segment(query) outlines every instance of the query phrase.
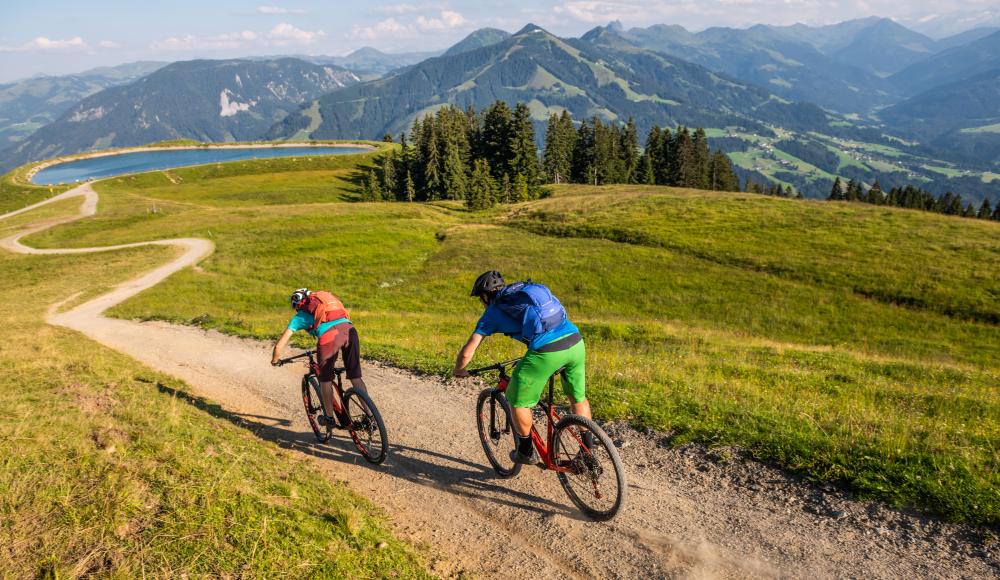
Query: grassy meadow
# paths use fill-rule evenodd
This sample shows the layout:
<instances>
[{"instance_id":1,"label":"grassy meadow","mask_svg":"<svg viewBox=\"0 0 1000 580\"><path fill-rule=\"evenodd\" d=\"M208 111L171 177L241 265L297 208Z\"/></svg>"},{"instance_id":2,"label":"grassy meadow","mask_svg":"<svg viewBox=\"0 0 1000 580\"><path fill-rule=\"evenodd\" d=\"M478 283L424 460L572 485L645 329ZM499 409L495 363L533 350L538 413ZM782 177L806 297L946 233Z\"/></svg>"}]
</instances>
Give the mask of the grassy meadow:
<instances>
[{"instance_id":1,"label":"grassy meadow","mask_svg":"<svg viewBox=\"0 0 1000 580\"><path fill-rule=\"evenodd\" d=\"M149 369L76 333L43 324L48 304L79 292L90 296L167 259L173 248L151 247L103 254L68 256L23 256L0 252L0 317L3 321L0 377L0 577L158 576L343 577L424 576L424 556L394 538L378 508L312 468L304 459L257 438L236 416L190 394L185 385ZM39 219L77 211L81 200L71 199L0 222L0 237ZM13 203L5 190L0 201Z\"/></svg>"},{"instance_id":2,"label":"grassy meadow","mask_svg":"<svg viewBox=\"0 0 1000 580\"><path fill-rule=\"evenodd\" d=\"M480 271L496 267L511 279L532 277L551 286L583 331L588 344L588 392L598 417L666 431L675 444L695 440L711 445L741 445L760 457L819 480L838 482L862 496L931 511L953 520L1000 524L1000 309L1000 226L898 209L652 187L559 186L551 198L474 214L457 204L356 203L357 164L371 159L366 156L258 161L151 173L101 182L99 215L27 239L38 246L87 246L185 235L212 238L218 250L196 270L187 270L113 310L113 315L194 324L246 337L275 338L288 319L287 293L296 286L328 287L344 299L357 323L366 355L425 372L445 374L481 310L467 290ZM483 363L520 352L514 342L498 337L488 341L476 359Z\"/></svg>"}]
</instances>

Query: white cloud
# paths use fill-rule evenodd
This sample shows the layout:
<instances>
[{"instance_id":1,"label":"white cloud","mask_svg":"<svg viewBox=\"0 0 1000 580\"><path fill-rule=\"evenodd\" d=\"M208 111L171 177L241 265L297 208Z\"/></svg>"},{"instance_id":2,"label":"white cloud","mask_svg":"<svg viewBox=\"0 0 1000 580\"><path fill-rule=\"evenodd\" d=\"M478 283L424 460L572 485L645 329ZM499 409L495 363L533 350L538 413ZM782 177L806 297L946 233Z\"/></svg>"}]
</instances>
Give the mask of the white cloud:
<instances>
[{"instance_id":1,"label":"white cloud","mask_svg":"<svg viewBox=\"0 0 1000 580\"><path fill-rule=\"evenodd\" d=\"M362 40L375 40L387 36L409 36L412 32L412 28L401 23L396 18L389 18L379 22L372 26L362 27L356 25L352 27L349 37Z\"/></svg>"},{"instance_id":2,"label":"white cloud","mask_svg":"<svg viewBox=\"0 0 1000 580\"><path fill-rule=\"evenodd\" d=\"M299 29L288 23L280 23L273 28L267 34L267 39L280 46L291 44L311 44L326 34L322 30L316 31L308 31Z\"/></svg>"},{"instance_id":3,"label":"white cloud","mask_svg":"<svg viewBox=\"0 0 1000 580\"><path fill-rule=\"evenodd\" d=\"M294 8L289 8L274 6L257 6L257 12L261 14L270 15L299 14L304 14L305 10Z\"/></svg>"},{"instance_id":4,"label":"white cloud","mask_svg":"<svg viewBox=\"0 0 1000 580\"><path fill-rule=\"evenodd\" d=\"M208 50L241 49L277 46L282 47L292 45L310 45L326 35L323 31L309 31L300 29L288 23L280 23L268 31L260 33L248 30L225 33L207 37L199 37L189 34L173 36L151 43L150 48L157 50L181 51L190 50Z\"/></svg>"},{"instance_id":5,"label":"white cloud","mask_svg":"<svg viewBox=\"0 0 1000 580\"><path fill-rule=\"evenodd\" d=\"M464 26L469 23L460 13L449 10L442 10L439 18L427 18L423 16L418 16L415 23L418 29L424 32L450 30Z\"/></svg>"},{"instance_id":6,"label":"white cloud","mask_svg":"<svg viewBox=\"0 0 1000 580\"><path fill-rule=\"evenodd\" d=\"M421 11L423 8L413 4L401 3L403 4L395 4L376 7L373 11L383 14L397 14L395 15L407 14Z\"/></svg>"},{"instance_id":7,"label":"white cloud","mask_svg":"<svg viewBox=\"0 0 1000 580\"><path fill-rule=\"evenodd\" d=\"M14 46L0 46L0 52L20 52L43 51L81 51L89 48L86 42L79 36L67 39L52 39L43 36L39 36L31 40L20 45Z\"/></svg>"},{"instance_id":8,"label":"white cloud","mask_svg":"<svg viewBox=\"0 0 1000 580\"><path fill-rule=\"evenodd\" d=\"M390 37L394 39L419 37L426 33L441 32L467 27L472 23L460 13L452 10L441 10L437 14L429 16L419 15L413 21L403 22L394 17L383 20L371 26L363 27L355 25L348 35L350 38L371 41Z\"/></svg>"},{"instance_id":9,"label":"white cloud","mask_svg":"<svg viewBox=\"0 0 1000 580\"><path fill-rule=\"evenodd\" d=\"M113 41L107 40L103 40L98 43L98 47L105 49L111 49L120 48L121 46L120 44Z\"/></svg>"},{"instance_id":10,"label":"white cloud","mask_svg":"<svg viewBox=\"0 0 1000 580\"><path fill-rule=\"evenodd\" d=\"M616 2L607 2L587 0L581 1L569 1L555 7L554 10L557 14L566 15L580 21L595 24L602 24L615 20L630 19L643 13L643 8L635 4Z\"/></svg>"}]
</instances>

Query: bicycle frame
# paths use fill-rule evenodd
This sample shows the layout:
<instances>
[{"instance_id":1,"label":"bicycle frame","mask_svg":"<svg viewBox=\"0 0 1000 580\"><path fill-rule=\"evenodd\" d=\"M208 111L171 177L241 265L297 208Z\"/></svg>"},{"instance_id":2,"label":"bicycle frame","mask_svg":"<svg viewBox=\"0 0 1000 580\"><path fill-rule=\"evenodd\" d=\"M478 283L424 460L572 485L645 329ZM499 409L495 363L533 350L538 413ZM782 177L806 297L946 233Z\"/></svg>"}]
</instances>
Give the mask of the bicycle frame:
<instances>
[{"instance_id":1,"label":"bicycle frame","mask_svg":"<svg viewBox=\"0 0 1000 580\"><path fill-rule=\"evenodd\" d=\"M556 464L554 457L554 443L555 426L559 421L561 417L555 409L553 399L555 376L560 372L556 372L548 380L548 393L546 402L539 402L539 406L545 410L546 416L546 434L544 440L533 422L530 433L534 446L546 468L546 469L558 472L570 472L572 468ZM507 375L505 366L499 367L500 379L496 390L501 393L505 393L511 378ZM490 404L490 424L495 426L494 406ZM582 448L584 443L579 441ZM574 437L579 439L575 433Z\"/></svg>"},{"instance_id":2,"label":"bicycle frame","mask_svg":"<svg viewBox=\"0 0 1000 580\"><path fill-rule=\"evenodd\" d=\"M343 413L345 409L343 404L344 394L342 386L342 379L341 374L346 369L340 368L334 368L335 378L332 382L337 395L331 403L334 409L335 414ZM319 366L315 351L309 351L296 356L283 359L281 363L286 364L299 358L307 356L309 360L308 365L309 371L305 377L315 377L319 382ZM322 399L320 403L322 407Z\"/></svg>"}]
</instances>

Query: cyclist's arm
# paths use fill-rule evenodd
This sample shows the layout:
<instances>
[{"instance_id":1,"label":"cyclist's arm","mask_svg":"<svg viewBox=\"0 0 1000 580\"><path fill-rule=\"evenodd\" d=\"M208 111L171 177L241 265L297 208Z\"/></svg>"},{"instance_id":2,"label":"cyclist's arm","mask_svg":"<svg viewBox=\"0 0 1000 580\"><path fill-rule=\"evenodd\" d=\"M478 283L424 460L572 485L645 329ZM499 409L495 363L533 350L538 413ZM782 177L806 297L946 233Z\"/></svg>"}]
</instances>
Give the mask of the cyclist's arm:
<instances>
[{"instance_id":1,"label":"cyclist's arm","mask_svg":"<svg viewBox=\"0 0 1000 580\"><path fill-rule=\"evenodd\" d=\"M280 355L284 350L294 332L291 328L287 328L275 344L272 354L272 359L271 364L276 365L280 359Z\"/></svg>"},{"instance_id":2,"label":"cyclist's arm","mask_svg":"<svg viewBox=\"0 0 1000 580\"><path fill-rule=\"evenodd\" d=\"M463 347L461 348L456 357L455 367L452 374L457 377L466 377L470 374L465 370L473 358L476 350L484 337L481 334L473 333Z\"/></svg>"}]
</instances>

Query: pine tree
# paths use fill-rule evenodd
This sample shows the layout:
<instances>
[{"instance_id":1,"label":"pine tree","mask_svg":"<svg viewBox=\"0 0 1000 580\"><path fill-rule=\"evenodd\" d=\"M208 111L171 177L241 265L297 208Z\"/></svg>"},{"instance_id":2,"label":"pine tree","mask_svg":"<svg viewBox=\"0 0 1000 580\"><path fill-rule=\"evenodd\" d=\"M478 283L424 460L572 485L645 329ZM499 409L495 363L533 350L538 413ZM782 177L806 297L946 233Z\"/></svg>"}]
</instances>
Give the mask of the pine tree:
<instances>
[{"instance_id":1,"label":"pine tree","mask_svg":"<svg viewBox=\"0 0 1000 580\"><path fill-rule=\"evenodd\" d=\"M573 182L578 183L593 183L594 178L593 174L594 152L594 131L588 120L584 120L580 125L575 142L574 152L572 158L572 172Z\"/></svg>"},{"instance_id":2,"label":"pine tree","mask_svg":"<svg viewBox=\"0 0 1000 580\"><path fill-rule=\"evenodd\" d=\"M527 178L522 174L519 173L515 175L513 182L513 197L515 202L520 202L529 200L531 198L531 194Z\"/></svg>"},{"instance_id":3,"label":"pine tree","mask_svg":"<svg viewBox=\"0 0 1000 580\"><path fill-rule=\"evenodd\" d=\"M992 215L992 219L995 221L1000 221L1000 202L998 202L995 207Z\"/></svg>"},{"instance_id":4,"label":"pine tree","mask_svg":"<svg viewBox=\"0 0 1000 580\"><path fill-rule=\"evenodd\" d=\"M405 199L409 202L413 202L416 196L416 191L415 184L411 172L407 169L405 184Z\"/></svg>"},{"instance_id":5,"label":"pine tree","mask_svg":"<svg viewBox=\"0 0 1000 580\"><path fill-rule=\"evenodd\" d=\"M382 201L383 195L381 185L374 169L371 169L369 172L366 191L367 195L365 201L375 202Z\"/></svg>"},{"instance_id":6,"label":"pine tree","mask_svg":"<svg viewBox=\"0 0 1000 580\"><path fill-rule=\"evenodd\" d=\"M859 184L856 180L852 178L848 182L845 194L845 200L850 202L854 202L858 201L861 197L861 189Z\"/></svg>"},{"instance_id":7,"label":"pine tree","mask_svg":"<svg viewBox=\"0 0 1000 580\"><path fill-rule=\"evenodd\" d=\"M668 164L669 175L667 184L679 187L696 187L700 180L698 161L694 146L689 130L685 127L679 127L671 141L670 151L671 155Z\"/></svg>"},{"instance_id":8,"label":"pine tree","mask_svg":"<svg viewBox=\"0 0 1000 580\"><path fill-rule=\"evenodd\" d=\"M425 190L425 199L430 200L440 199L443 191L443 174L436 129L433 117L427 116L424 122L424 130L425 150L423 154L423 183Z\"/></svg>"},{"instance_id":9,"label":"pine tree","mask_svg":"<svg viewBox=\"0 0 1000 580\"><path fill-rule=\"evenodd\" d=\"M518 103L515 107L510 132L510 167L513 174L523 176L527 185L529 197L533 197L539 183L539 177L538 156L534 131L529 108L524 103Z\"/></svg>"},{"instance_id":10,"label":"pine tree","mask_svg":"<svg viewBox=\"0 0 1000 580\"><path fill-rule=\"evenodd\" d=\"M480 158L475 160L469 181L466 202L469 208L475 210L488 208L494 205L496 197L496 184L491 175L489 166L486 160Z\"/></svg>"},{"instance_id":11,"label":"pine tree","mask_svg":"<svg viewBox=\"0 0 1000 580\"><path fill-rule=\"evenodd\" d=\"M467 168L461 157L459 149L457 145L449 141L445 148L443 191L444 199L456 200L465 199L467 184Z\"/></svg>"},{"instance_id":12,"label":"pine tree","mask_svg":"<svg viewBox=\"0 0 1000 580\"><path fill-rule=\"evenodd\" d=\"M836 177L834 182L830 193L827 199L831 201L836 201L844 199L842 183L839 177Z\"/></svg>"},{"instance_id":13,"label":"pine tree","mask_svg":"<svg viewBox=\"0 0 1000 580\"><path fill-rule=\"evenodd\" d=\"M706 134L703 128L697 128L693 134L691 144L691 151L693 167L690 173L690 184L687 186L701 189L710 189L709 176L710 153Z\"/></svg>"},{"instance_id":14,"label":"pine tree","mask_svg":"<svg viewBox=\"0 0 1000 580\"><path fill-rule=\"evenodd\" d=\"M391 133L387 132L383 135L382 141L386 143L393 143L394 139Z\"/></svg>"},{"instance_id":15,"label":"pine tree","mask_svg":"<svg viewBox=\"0 0 1000 580\"><path fill-rule=\"evenodd\" d=\"M396 166L395 151L383 156L381 167L383 189L387 197L393 197L396 191Z\"/></svg>"},{"instance_id":16,"label":"pine tree","mask_svg":"<svg viewBox=\"0 0 1000 580\"><path fill-rule=\"evenodd\" d=\"M651 185L655 184L655 175L652 162L652 159L648 152L644 152L640 158L639 169L639 175L638 182L647 185Z\"/></svg>"},{"instance_id":17,"label":"pine tree","mask_svg":"<svg viewBox=\"0 0 1000 580\"><path fill-rule=\"evenodd\" d=\"M489 165L494 176L498 176L511 170L512 149L511 145L512 139L513 113L504 101L496 101L483 112L482 119L482 137L480 145L481 151L474 151L472 155L484 158Z\"/></svg>"},{"instance_id":18,"label":"pine tree","mask_svg":"<svg viewBox=\"0 0 1000 580\"><path fill-rule=\"evenodd\" d=\"M739 191L739 181L733 169L732 164L727 155L720 150L716 150L716 152L712 155L709 166L709 181L708 185L712 190L723 191Z\"/></svg>"},{"instance_id":19,"label":"pine tree","mask_svg":"<svg viewBox=\"0 0 1000 580\"><path fill-rule=\"evenodd\" d=\"M976 217L976 210L973 204L970 202L966 207L962 214L963 217L972 218Z\"/></svg>"},{"instance_id":20,"label":"pine tree","mask_svg":"<svg viewBox=\"0 0 1000 580\"><path fill-rule=\"evenodd\" d=\"M576 139L576 130L573 125L572 118L568 111L564 110L558 115L554 113L550 116L547 128L543 158L544 171L549 182L556 183L567 183L572 181L572 169L573 155Z\"/></svg>"},{"instance_id":21,"label":"pine tree","mask_svg":"<svg viewBox=\"0 0 1000 580\"><path fill-rule=\"evenodd\" d=\"M957 194L955 194L947 208L946 213L953 215L961 215L963 211L963 207L962 203L961 196Z\"/></svg>"},{"instance_id":22,"label":"pine tree","mask_svg":"<svg viewBox=\"0 0 1000 580\"><path fill-rule=\"evenodd\" d=\"M549 117L547 124L543 156L543 170L549 182L558 184L566 179L566 166L562 155L563 151L560 141L561 136L559 122L559 115L553 112Z\"/></svg>"},{"instance_id":23,"label":"pine tree","mask_svg":"<svg viewBox=\"0 0 1000 580\"><path fill-rule=\"evenodd\" d=\"M866 201L868 204L881 205L884 203L884 196L879 181L876 179L867 194Z\"/></svg>"},{"instance_id":24,"label":"pine tree","mask_svg":"<svg viewBox=\"0 0 1000 580\"><path fill-rule=\"evenodd\" d=\"M638 132L634 118L630 117L621 135L621 143L620 147L621 155L621 162L623 174L621 177L623 183L641 183L643 179L639 171L640 153L638 139Z\"/></svg>"},{"instance_id":25,"label":"pine tree","mask_svg":"<svg viewBox=\"0 0 1000 580\"><path fill-rule=\"evenodd\" d=\"M984 199L978 211L977 216L980 219L990 219L991 215L991 209L990 205L989 200L984 198Z\"/></svg>"},{"instance_id":26,"label":"pine tree","mask_svg":"<svg viewBox=\"0 0 1000 580\"><path fill-rule=\"evenodd\" d=\"M502 203L512 203L514 199L512 185L510 179L509 173L503 173L498 194L499 200Z\"/></svg>"}]
</instances>

